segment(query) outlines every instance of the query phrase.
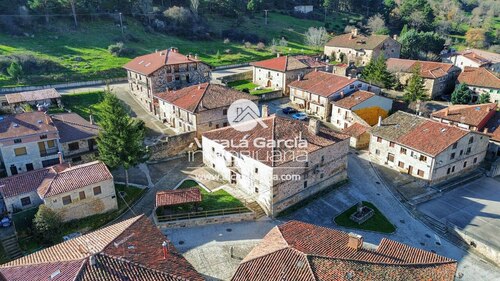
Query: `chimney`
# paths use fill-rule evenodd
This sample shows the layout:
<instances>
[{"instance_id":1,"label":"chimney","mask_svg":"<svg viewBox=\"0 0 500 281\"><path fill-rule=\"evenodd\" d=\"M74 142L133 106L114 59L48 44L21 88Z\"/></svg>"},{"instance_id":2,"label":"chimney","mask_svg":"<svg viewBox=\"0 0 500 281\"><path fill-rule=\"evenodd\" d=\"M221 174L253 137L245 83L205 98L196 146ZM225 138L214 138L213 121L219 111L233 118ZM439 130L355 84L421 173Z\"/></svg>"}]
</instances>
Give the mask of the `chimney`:
<instances>
[{"instance_id":1,"label":"chimney","mask_svg":"<svg viewBox=\"0 0 500 281\"><path fill-rule=\"evenodd\" d=\"M358 30L359 29L355 28L351 30L351 33L353 37L356 37L358 34Z\"/></svg>"},{"instance_id":2,"label":"chimney","mask_svg":"<svg viewBox=\"0 0 500 281\"><path fill-rule=\"evenodd\" d=\"M359 250L363 245L363 238L362 236L351 232L351 233L348 234L349 238L348 243L348 247L355 250Z\"/></svg>"},{"instance_id":3,"label":"chimney","mask_svg":"<svg viewBox=\"0 0 500 281\"><path fill-rule=\"evenodd\" d=\"M345 94L342 90L340 93L340 97L341 99L345 97Z\"/></svg>"},{"instance_id":4,"label":"chimney","mask_svg":"<svg viewBox=\"0 0 500 281\"><path fill-rule=\"evenodd\" d=\"M318 135L320 127L320 121L314 118L310 118L309 122L308 129L311 134Z\"/></svg>"},{"instance_id":5,"label":"chimney","mask_svg":"<svg viewBox=\"0 0 500 281\"><path fill-rule=\"evenodd\" d=\"M318 68L317 67L313 70L316 72L318 72Z\"/></svg>"},{"instance_id":6,"label":"chimney","mask_svg":"<svg viewBox=\"0 0 500 281\"><path fill-rule=\"evenodd\" d=\"M49 114L48 116L47 112L44 113L45 117L45 122L48 126L50 123Z\"/></svg>"},{"instance_id":7,"label":"chimney","mask_svg":"<svg viewBox=\"0 0 500 281\"><path fill-rule=\"evenodd\" d=\"M380 127L382 122L382 116L380 116L379 115L378 120L377 126Z\"/></svg>"},{"instance_id":8,"label":"chimney","mask_svg":"<svg viewBox=\"0 0 500 281\"><path fill-rule=\"evenodd\" d=\"M297 77L297 81L301 81L302 79L302 75L300 72Z\"/></svg>"},{"instance_id":9,"label":"chimney","mask_svg":"<svg viewBox=\"0 0 500 281\"><path fill-rule=\"evenodd\" d=\"M168 249L168 243L169 242L165 241L162 243L162 247L164 259L167 259Z\"/></svg>"},{"instance_id":10,"label":"chimney","mask_svg":"<svg viewBox=\"0 0 500 281\"><path fill-rule=\"evenodd\" d=\"M195 59L198 59L198 55L197 52L194 56Z\"/></svg>"},{"instance_id":11,"label":"chimney","mask_svg":"<svg viewBox=\"0 0 500 281\"><path fill-rule=\"evenodd\" d=\"M445 109L444 116L448 116L449 114L449 107L448 107Z\"/></svg>"},{"instance_id":12,"label":"chimney","mask_svg":"<svg viewBox=\"0 0 500 281\"><path fill-rule=\"evenodd\" d=\"M353 38L354 40L354 37L352 33L351 33L349 38L352 40Z\"/></svg>"},{"instance_id":13,"label":"chimney","mask_svg":"<svg viewBox=\"0 0 500 281\"><path fill-rule=\"evenodd\" d=\"M93 116L91 113L89 116L89 123L92 125L94 125L94 121Z\"/></svg>"},{"instance_id":14,"label":"chimney","mask_svg":"<svg viewBox=\"0 0 500 281\"><path fill-rule=\"evenodd\" d=\"M279 58L280 57L280 53L278 52L277 54L277 58Z\"/></svg>"},{"instance_id":15,"label":"chimney","mask_svg":"<svg viewBox=\"0 0 500 281\"><path fill-rule=\"evenodd\" d=\"M261 115L262 118L265 118L269 116L268 110L268 106L267 104L263 104L262 106Z\"/></svg>"},{"instance_id":16,"label":"chimney","mask_svg":"<svg viewBox=\"0 0 500 281\"><path fill-rule=\"evenodd\" d=\"M158 49L155 49L155 53L158 53Z\"/></svg>"},{"instance_id":17,"label":"chimney","mask_svg":"<svg viewBox=\"0 0 500 281\"><path fill-rule=\"evenodd\" d=\"M395 33L393 36L393 39L397 41L398 37L397 33L396 35Z\"/></svg>"},{"instance_id":18,"label":"chimney","mask_svg":"<svg viewBox=\"0 0 500 281\"><path fill-rule=\"evenodd\" d=\"M483 133L486 134L488 133L488 129L486 126L483 130Z\"/></svg>"},{"instance_id":19,"label":"chimney","mask_svg":"<svg viewBox=\"0 0 500 281\"><path fill-rule=\"evenodd\" d=\"M201 84L198 84L198 90L202 89L201 88Z\"/></svg>"},{"instance_id":20,"label":"chimney","mask_svg":"<svg viewBox=\"0 0 500 281\"><path fill-rule=\"evenodd\" d=\"M60 152L58 152L59 164L63 164L64 163L62 153Z\"/></svg>"},{"instance_id":21,"label":"chimney","mask_svg":"<svg viewBox=\"0 0 500 281\"><path fill-rule=\"evenodd\" d=\"M91 266L95 266L96 264L96 260L94 255L90 255L89 258L89 263Z\"/></svg>"}]
</instances>

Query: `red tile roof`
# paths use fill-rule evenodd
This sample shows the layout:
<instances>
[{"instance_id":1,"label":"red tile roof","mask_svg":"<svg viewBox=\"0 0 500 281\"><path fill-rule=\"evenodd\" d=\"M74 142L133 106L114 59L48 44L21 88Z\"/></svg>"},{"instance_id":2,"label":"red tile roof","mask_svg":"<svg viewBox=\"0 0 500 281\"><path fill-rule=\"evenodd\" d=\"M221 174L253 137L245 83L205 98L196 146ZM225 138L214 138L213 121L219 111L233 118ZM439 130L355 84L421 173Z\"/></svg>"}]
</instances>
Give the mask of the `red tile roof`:
<instances>
[{"instance_id":1,"label":"red tile roof","mask_svg":"<svg viewBox=\"0 0 500 281\"><path fill-rule=\"evenodd\" d=\"M169 65L183 64L190 63L198 63L202 61L192 56L187 56L180 53L175 49L171 48L171 49L164 50L134 58L133 60L123 66L125 69L129 70L149 76L150 75L164 66Z\"/></svg>"},{"instance_id":2,"label":"red tile roof","mask_svg":"<svg viewBox=\"0 0 500 281\"><path fill-rule=\"evenodd\" d=\"M226 150L236 153L244 151L246 155L269 166L275 167L294 160L299 155L313 152L325 147L333 145L349 138L347 135L337 133L327 128L320 125L320 130L318 135L311 133L306 122L272 115L272 116L260 119L267 126L265 128L259 124L253 129L249 131L243 132L237 130L232 127L226 127L210 131L203 134L204 137L218 142L225 141L238 144L243 139L248 140L248 147L228 147ZM292 147L277 144L285 141L294 142L299 140L306 141L306 146L296 145ZM274 145L259 145L259 139L263 139L267 141L274 141Z\"/></svg>"},{"instance_id":3,"label":"red tile roof","mask_svg":"<svg viewBox=\"0 0 500 281\"><path fill-rule=\"evenodd\" d=\"M342 98L333 102L332 103L337 106L342 108L349 109L373 97L376 94L366 91L358 90L360 91L353 92L352 94L346 95Z\"/></svg>"},{"instance_id":4,"label":"red tile roof","mask_svg":"<svg viewBox=\"0 0 500 281\"><path fill-rule=\"evenodd\" d=\"M487 88L500 89L500 79L494 74L485 68L481 68L465 67L462 73L459 75L458 80L459 83L464 83L468 85L473 86Z\"/></svg>"},{"instance_id":5,"label":"red tile roof","mask_svg":"<svg viewBox=\"0 0 500 281\"><path fill-rule=\"evenodd\" d=\"M420 66L420 73L421 77L431 79L435 79L446 75L454 69L454 65L449 63L434 62L428 61L421 61L404 59L390 58L387 61L387 65L388 71L394 73L398 72L411 73L416 66Z\"/></svg>"},{"instance_id":6,"label":"red tile roof","mask_svg":"<svg viewBox=\"0 0 500 281\"><path fill-rule=\"evenodd\" d=\"M178 189L174 190L160 191L156 193L156 207L165 206L169 206L182 204L189 203L202 202L202 196L200 190L197 188L189 188L187 189Z\"/></svg>"},{"instance_id":7,"label":"red tile roof","mask_svg":"<svg viewBox=\"0 0 500 281\"><path fill-rule=\"evenodd\" d=\"M6 94L5 96L9 104L20 103L34 101L39 101L49 99L56 99L61 98L61 96L57 91L56 89L52 88L48 89L45 89L32 91L22 92L10 94Z\"/></svg>"},{"instance_id":8,"label":"red tile roof","mask_svg":"<svg viewBox=\"0 0 500 281\"><path fill-rule=\"evenodd\" d=\"M486 125L487 130L488 128L487 134L490 135L492 141L500 142L500 112L496 111L494 116L490 119Z\"/></svg>"},{"instance_id":9,"label":"red tile roof","mask_svg":"<svg viewBox=\"0 0 500 281\"><path fill-rule=\"evenodd\" d=\"M63 113L61 114L56 114L51 116L54 123L59 132L60 137L59 141L63 143L97 137L100 128L96 125L91 123L75 113Z\"/></svg>"},{"instance_id":10,"label":"red tile roof","mask_svg":"<svg viewBox=\"0 0 500 281\"><path fill-rule=\"evenodd\" d=\"M12 115L0 116L0 139L9 138L17 138L28 135L39 134L43 134L57 132L57 130L49 116L42 112L28 112Z\"/></svg>"},{"instance_id":11,"label":"red tile roof","mask_svg":"<svg viewBox=\"0 0 500 281\"><path fill-rule=\"evenodd\" d=\"M320 61L316 58L311 56L300 55L298 56L282 56L261 61L253 62L250 64L256 67L268 69L283 72L294 70L309 68L315 68L324 67L329 64Z\"/></svg>"},{"instance_id":12,"label":"red tile roof","mask_svg":"<svg viewBox=\"0 0 500 281\"><path fill-rule=\"evenodd\" d=\"M240 99L257 100L258 97L247 94L228 87L216 84L202 83L202 84L185 87L175 91L168 91L154 95L159 99L169 103L193 113L229 106L235 101Z\"/></svg>"},{"instance_id":13,"label":"red tile roof","mask_svg":"<svg viewBox=\"0 0 500 281\"><path fill-rule=\"evenodd\" d=\"M328 97L344 88L349 85L359 80L356 79L351 79L351 78L333 74L321 71L314 71L307 74L300 80L296 80L290 83L289 86L295 88L301 89L301 90L315 94L326 97Z\"/></svg>"},{"instance_id":14,"label":"red tile roof","mask_svg":"<svg viewBox=\"0 0 500 281\"><path fill-rule=\"evenodd\" d=\"M147 281L160 280L204 280L184 258L176 250L167 239L145 216L141 215L64 242L23 257L0 266L0 273L10 276L22 274L25 280L49 280L50 274L51 270L57 270L55 264L61 265L60 272L56 280L101 280L105 281L132 280L143 280ZM167 250L164 255L162 246L163 242L167 242ZM74 270L79 265L76 276ZM48 276L39 274L44 272L49 274ZM95 263L90 262L92 256Z\"/></svg>"},{"instance_id":15,"label":"red tile roof","mask_svg":"<svg viewBox=\"0 0 500 281\"><path fill-rule=\"evenodd\" d=\"M453 280L457 265L456 261L433 253L408 246L404 244L383 238L376 250L363 247L355 249L348 246L349 235L345 232L296 221L290 221L272 229L264 238L260 244L254 248L242 262L233 277L232 281L247 280L257 281L262 280L280 280L285 277L289 280L339 280L333 276L344 276L351 272L362 272L367 275L359 280L383 280L379 276L391 276L393 280L405 279L410 271L421 280L428 280L430 276L439 276L434 280ZM329 266L340 263L344 266Z\"/></svg>"},{"instance_id":16,"label":"red tile roof","mask_svg":"<svg viewBox=\"0 0 500 281\"><path fill-rule=\"evenodd\" d=\"M490 104L467 105L453 105L433 113L430 115L433 117L442 119L465 124L476 127L480 130L480 126L484 126L490 118L494 115L494 111L497 109L497 105L494 103L488 103Z\"/></svg>"},{"instance_id":17,"label":"red tile roof","mask_svg":"<svg viewBox=\"0 0 500 281\"><path fill-rule=\"evenodd\" d=\"M500 54L483 50L477 49L470 49L457 53L472 60L481 65L485 65L491 63L496 63L500 62Z\"/></svg>"},{"instance_id":18,"label":"red tile roof","mask_svg":"<svg viewBox=\"0 0 500 281\"><path fill-rule=\"evenodd\" d=\"M357 122L352 125L342 130L342 134L343 133L352 137L358 137L360 136L369 130L372 127L365 125L361 124Z\"/></svg>"},{"instance_id":19,"label":"red tile roof","mask_svg":"<svg viewBox=\"0 0 500 281\"><path fill-rule=\"evenodd\" d=\"M49 280L60 281L75 280L75 279L79 273L84 261L80 260L74 261L65 261L41 264L14 266L0 269L1 272L8 281L22 281L26 280L33 281L44 281ZM50 277L54 275L54 279Z\"/></svg>"}]
</instances>

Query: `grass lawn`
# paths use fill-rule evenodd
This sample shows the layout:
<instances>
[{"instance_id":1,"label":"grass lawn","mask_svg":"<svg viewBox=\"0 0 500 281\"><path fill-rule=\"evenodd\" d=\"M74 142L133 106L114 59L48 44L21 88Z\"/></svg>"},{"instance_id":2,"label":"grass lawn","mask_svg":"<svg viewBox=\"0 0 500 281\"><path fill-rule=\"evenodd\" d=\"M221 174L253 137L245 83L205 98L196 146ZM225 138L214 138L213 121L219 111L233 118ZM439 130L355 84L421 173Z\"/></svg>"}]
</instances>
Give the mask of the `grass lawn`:
<instances>
[{"instance_id":1,"label":"grass lawn","mask_svg":"<svg viewBox=\"0 0 500 281\"><path fill-rule=\"evenodd\" d=\"M266 40L266 48L262 50L255 49L255 45L247 49L242 42L234 42L224 43L224 38L202 41L195 41L160 33L146 33L142 24L130 17L125 17L127 33L137 38L138 42L125 42L125 46L136 51L127 57L116 57L110 54L107 49L109 45L123 40L120 27L117 27L113 21L105 20L81 21L80 26L76 31L72 26L71 21L53 21L49 29L39 26L29 30L35 37L13 36L0 33L0 55L29 54L54 62L59 66L58 70L26 76L20 83L0 72L0 87L9 87L23 85L37 85L125 77L126 73L121 67L135 56L153 52L157 49L165 49L175 45L183 53L197 53L203 61L214 66L240 63L269 58L275 56L269 47L273 38L278 40L284 37L288 40L288 46L277 46L276 50L286 54L318 53L322 51L312 49L304 44L304 34L309 27L317 27L326 25L320 21L301 19L272 12L269 15L269 24L265 26L263 14L241 20L235 18L215 17L209 17L208 21L215 34L221 34L222 30L235 29L253 33ZM329 15L328 26L339 34L350 20L359 21L360 15L339 14Z\"/></svg>"},{"instance_id":2,"label":"grass lawn","mask_svg":"<svg viewBox=\"0 0 500 281\"><path fill-rule=\"evenodd\" d=\"M253 83L249 80L239 80L237 81L230 82L229 81L228 86L237 90L242 91L245 89L248 89L252 95L259 95L274 91L273 89L267 89L255 90L256 87L259 87L259 85Z\"/></svg>"},{"instance_id":3,"label":"grass lawn","mask_svg":"<svg viewBox=\"0 0 500 281\"><path fill-rule=\"evenodd\" d=\"M72 112L76 113L87 120L89 120L89 115L92 114L96 123L100 120L101 104L103 100L104 96L104 92L100 91L96 91L94 92L80 93L72 94L68 94L62 95L62 101L64 108ZM54 110L49 110L49 114L57 113L61 110L59 108Z\"/></svg>"},{"instance_id":4,"label":"grass lawn","mask_svg":"<svg viewBox=\"0 0 500 281\"><path fill-rule=\"evenodd\" d=\"M388 233L393 233L396 229L394 225L390 223L388 219L370 202L363 201L362 204L371 208L374 210L374 215L364 223L360 225L350 219L351 215L356 212L357 206L356 204L333 219L337 225L350 228L354 228L364 230L368 230L377 232Z\"/></svg>"},{"instance_id":5,"label":"grass lawn","mask_svg":"<svg viewBox=\"0 0 500 281\"><path fill-rule=\"evenodd\" d=\"M203 187L199 186L197 182L193 180L186 180L177 188L181 189L186 188L196 187L201 190L202 198L202 202L198 206L203 208L204 211L217 210L222 209L243 207L245 206L238 200L225 191L221 189L217 191L213 192L207 192Z\"/></svg>"}]
</instances>

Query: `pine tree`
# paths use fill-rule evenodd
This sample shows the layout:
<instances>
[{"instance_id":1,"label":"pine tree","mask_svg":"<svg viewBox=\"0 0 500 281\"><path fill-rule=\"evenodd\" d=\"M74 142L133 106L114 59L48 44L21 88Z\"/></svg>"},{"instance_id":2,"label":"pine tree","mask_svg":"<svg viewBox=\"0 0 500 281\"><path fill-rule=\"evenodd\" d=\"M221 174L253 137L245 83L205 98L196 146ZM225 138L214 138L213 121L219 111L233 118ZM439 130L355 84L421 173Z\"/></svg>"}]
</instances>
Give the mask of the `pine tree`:
<instances>
[{"instance_id":1,"label":"pine tree","mask_svg":"<svg viewBox=\"0 0 500 281\"><path fill-rule=\"evenodd\" d=\"M423 79L420 75L420 66L416 66L413 70L411 76L408 81L406 88L405 86L404 94L403 98L408 102L413 102L418 100L423 101L427 99L427 97Z\"/></svg>"},{"instance_id":2,"label":"pine tree","mask_svg":"<svg viewBox=\"0 0 500 281\"><path fill-rule=\"evenodd\" d=\"M468 104L471 102L472 98L472 93L468 87L465 83L461 83L458 87L456 87L451 96L451 103L454 104Z\"/></svg>"},{"instance_id":3,"label":"pine tree","mask_svg":"<svg viewBox=\"0 0 500 281\"><path fill-rule=\"evenodd\" d=\"M19 83L22 77L23 73L22 66L17 62L12 62L8 68L7 67L7 72L9 75L11 77L17 80L18 84Z\"/></svg>"},{"instance_id":4,"label":"pine tree","mask_svg":"<svg viewBox=\"0 0 500 281\"><path fill-rule=\"evenodd\" d=\"M108 91L105 94L101 119L98 123L101 128L97 140L99 155L99 159L103 161L106 165L112 169L122 167L125 169L126 184L128 187L128 172L129 168L133 167L146 160L146 150L143 144L145 133L145 126L143 120L134 119L129 116L121 101L113 94Z\"/></svg>"},{"instance_id":5,"label":"pine tree","mask_svg":"<svg viewBox=\"0 0 500 281\"><path fill-rule=\"evenodd\" d=\"M482 104L489 103L490 103L491 98L489 93L484 93L480 94L478 103Z\"/></svg>"},{"instance_id":6,"label":"pine tree","mask_svg":"<svg viewBox=\"0 0 500 281\"><path fill-rule=\"evenodd\" d=\"M379 55L376 59L372 59L366 66L363 70L362 74L362 78L366 81L377 86L382 87L389 89L393 87L395 83L395 79L393 75L387 69L386 59L385 59L384 55Z\"/></svg>"}]
</instances>

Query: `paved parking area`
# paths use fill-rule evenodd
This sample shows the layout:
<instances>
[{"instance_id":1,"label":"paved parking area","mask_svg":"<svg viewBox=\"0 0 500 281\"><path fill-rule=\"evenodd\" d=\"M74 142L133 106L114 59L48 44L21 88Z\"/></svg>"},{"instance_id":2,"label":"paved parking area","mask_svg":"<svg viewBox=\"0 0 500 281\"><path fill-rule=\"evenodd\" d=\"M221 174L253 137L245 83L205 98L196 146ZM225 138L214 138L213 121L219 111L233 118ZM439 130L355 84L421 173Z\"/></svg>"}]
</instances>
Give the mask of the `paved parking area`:
<instances>
[{"instance_id":1,"label":"paved parking area","mask_svg":"<svg viewBox=\"0 0 500 281\"><path fill-rule=\"evenodd\" d=\"M500 248L500 239L497 237L500 232L500 177L494 178L484 177L453 190L444 194L440 197L419 205L418 210L444 224L449 223L453 224L466 231Z\"/></svg>"}]
</instances>

